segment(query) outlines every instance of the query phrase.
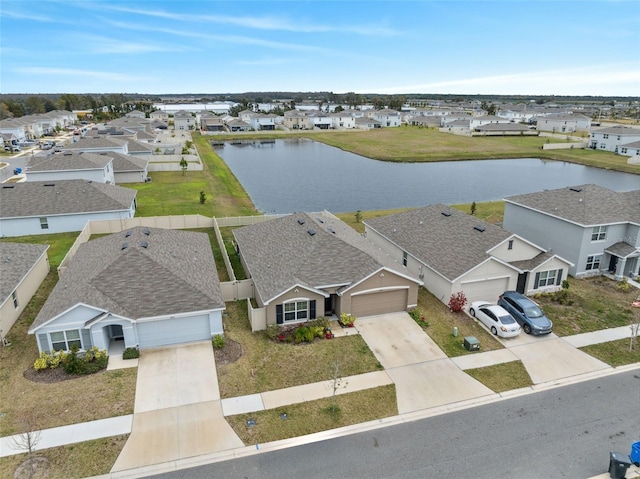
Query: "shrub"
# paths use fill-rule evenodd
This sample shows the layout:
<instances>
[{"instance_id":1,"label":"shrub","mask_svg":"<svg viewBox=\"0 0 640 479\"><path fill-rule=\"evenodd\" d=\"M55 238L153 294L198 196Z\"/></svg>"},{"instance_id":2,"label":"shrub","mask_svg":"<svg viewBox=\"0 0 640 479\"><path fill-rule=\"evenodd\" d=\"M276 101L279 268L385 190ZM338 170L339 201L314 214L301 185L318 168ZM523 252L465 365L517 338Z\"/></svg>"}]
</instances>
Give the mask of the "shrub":
<instances>
[{"instance_id":1,"label":"shrub","mask_svg":"<svg viewBox=\"0 0 640 479\"><path fill-rule=\"evenodd\" d=\"M467 303L467 299L463 291L460 291L451 295L448 305L450 310L455 313L461 312Z\"/></svg>"},{"instance_id":2,"label":"shrub","mask_svg":"<svg viewBox=\"0 0 640 479\"><path fill-rule=\"evenodd\" d=\"M139 358L140 354L138 348L129 347L124 350L123 354L123 358L124 360L135 359Z\"/></svg>"},{"instance_id":3,"label":"shrub","mask_svg":"<svg viewBox=\"0 0 640 479\"><path fill-rule=\"evenodd\" d=\"M422 327L424 327L428 326L428 323L425 318L425 314L422 308L417 307L410 311L409 314L414 321Z\"/></svg>"},{"instance_id":4,"label":"shrub","mask_svg":"<svg viewBox=\"0 0 640 479\"><path fill-rule=\"evenodd\" d=\"M214 349L222 349L225 345L225 340L223 336L219 334L217 334L213 337L212 342Z\"/></svg>"},{"instance_id":5,"label":"shrub","mask_svg":"<svg viewBox=\"0 0 640 479\"><path fill-rule=\"evenodd\" d=\"M78 357L78 347L74 345L62 364L65 371L69 374L79 375L83 373L82 361L80 357Z\"/></svg>"},{"instance_id":6,"label":"shrub","mask_svg":"<svg viewBox=\"0 0 640 479\"><path fill-rule=\"evenodd\" d=\"M569 281L565 279L566 280L562 280L561 286L563 290L568 290L570 286Z\"/></svg>"},{"instance_id":7,"label":"shrub","mask_svg":"<svg viewBox=\"0 0 640 479\"><path fill-rule=\"evenodd\" d=\"M38 358L34 363L34 369L37 371L43 370L48 368L47 354L45 352L41 352L39 357Z\"/></svg>"},{"instance_id":8,"label":"shrub","mask_svg":"<svg viewBox=\"0 0 640 479\"><path fill-rule=\"evenodd\" d=\"M551 293L550 297L552 301L558 302L560 304L565 304L569 305L573 304L573 300L569 298L569 293L568 289L562 289Z\"/></svg>"},{"instance_id":9,"label":"shrub","mask_svg":"<svg viewBox=\"0 0 640 479\"><path fill-rule=\"evenodd\" d=\"M340 318L340 323L345 326L349 326L347 327L353 326L356 320L356 317L349 314L345 312L342 312Z\"/></svg>"},{"instance_id":10,"label":"shrub","mask_svg":"<svg viewBox=\"0 0 640 479\"><path fill-rule=\"evenodd\" d=\"M325 317L321 317L314 319L307 322L308 327L321 327L325 332L330 326L330 322L329 318Z\"/></svg>"},{"instance_id":11,"label":"shrub","mask_svg":"<svg viewBox=\"0 0 640 479\"><path fill-rule=\"evenodd\" d=\"M631 290L631 286L628 281L627 278L622 278L622 280L618 281L616 285L617 289L623 292L627 292Z\"/></svg>"},{"instance_id":12,"label":"shrub","mask_svg":"<svg viewBox=\"0 0 640 479\"><path fill-rule=\"evenodd\" d=\"M307 326L298 326L294 331L293 338L294 336L294 341L297 345L302 342L307 342L311 343L315 338L314 331Z\"/></svg>"},{"instance_id":13,"label":"shrub","mask_svg":"<svg viewBox=\"0 0 640 479\"><path fill-rule=\"evenodd\" d=\"M281 327L277 324L271 324L267 326L266 333L267 337L272 340L277 340L278 338L281 334Z\"/></svg>"}]
</instances>

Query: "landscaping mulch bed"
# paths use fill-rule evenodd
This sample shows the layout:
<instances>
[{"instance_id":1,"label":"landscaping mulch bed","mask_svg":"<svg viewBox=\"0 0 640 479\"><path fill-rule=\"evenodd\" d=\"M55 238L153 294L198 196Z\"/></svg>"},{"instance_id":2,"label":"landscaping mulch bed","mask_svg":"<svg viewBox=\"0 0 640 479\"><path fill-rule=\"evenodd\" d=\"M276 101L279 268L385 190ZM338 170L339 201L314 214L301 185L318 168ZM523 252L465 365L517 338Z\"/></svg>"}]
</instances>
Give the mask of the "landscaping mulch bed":
<instances>
[{"instance_id":1,"label":"landscaping mulch bed","mask_svg":"<svg viewBox=\"0 0 640 479\"><path fill-rule=\"evenodd\" d=\"M243 352L241 344L231 339L225 337L225 346L220 349L214 349L214 356L216 364L219 366L227 365L236 361L242 356Z\"/></svg>"},{"instance_id":2,"label":"landscaping mulch bed","mask_svg":"<svg viewBox=\"0 0 640 479\"><path fill-rule=\"evenodd\" d=\"M80 378L85 376L83 375L75 375L66 373L62 367L60 367L53 369L48 368L43 370L37 371L32 367L23 372L24 378L33 382L40 383L55 383ZM104 371L105 370L99 371L97 373Z\"/></svg>"}]
</instances>

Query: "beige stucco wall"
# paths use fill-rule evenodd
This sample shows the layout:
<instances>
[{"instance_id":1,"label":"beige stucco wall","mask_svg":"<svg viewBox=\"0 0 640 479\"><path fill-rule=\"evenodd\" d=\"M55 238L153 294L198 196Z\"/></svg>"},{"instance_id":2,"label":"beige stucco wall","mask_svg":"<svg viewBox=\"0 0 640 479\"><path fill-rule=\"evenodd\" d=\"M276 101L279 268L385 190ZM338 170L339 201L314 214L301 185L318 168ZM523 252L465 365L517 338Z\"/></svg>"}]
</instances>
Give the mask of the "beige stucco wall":
<instances>
[{"instance_id":1,"label":"beige stucco wall","mask_svg":"<svg viewBox=\"0 0 640 479\"><path fill-rule=\"evenodd\" d=\"M6 336L15 322L38 289L48 274L50 267L46 251L35 264L29 272L17 286L15 291L18 299L18 307L15 309L11 293L0 309L0 327L3 336Z\"/></svg>"},{"instance_id":2,"label":"beige stucco wall","mask_svg":"<svg viewBox=\"0 0 640 479\"><path fill-rule=\"evenodd\" d=\"M554 291L560 289L561 285L546 286L534 290L536 273L539 272L562 269L562 280L568 279L567 278L569 270L569 265L565 262L555 257L554 257L530 272L527 279L526 294L533 294L537 292L545 292Z\"/></svg>"},{"instance_id":3,"label":"beige stucco wall","mask_svg":"<svg viewBox=\"0 0 640 479\"><path fill-rule=\"evenodd\" d=\"M293 300L307 301L316 300L316 317L320 317L325 315L324 306L324 296L301 287L295 287L284 293L270 302L266 307L267 325L272 324L276 324L276 305Z\"/></svg>"},{"instance_id":4,"label":"beige stucco wall","mask_svg":"<svg viewBox=\"0 0 640 479\"><path fill-rule=\"evenodd\" d=\"M513 246L511 250L508 249L508 240L491 250L490 249L490 254L502 260L507 262L531 259L544 251L517 237L512 237L513 242Z\"/></svg>"}]
</instances>

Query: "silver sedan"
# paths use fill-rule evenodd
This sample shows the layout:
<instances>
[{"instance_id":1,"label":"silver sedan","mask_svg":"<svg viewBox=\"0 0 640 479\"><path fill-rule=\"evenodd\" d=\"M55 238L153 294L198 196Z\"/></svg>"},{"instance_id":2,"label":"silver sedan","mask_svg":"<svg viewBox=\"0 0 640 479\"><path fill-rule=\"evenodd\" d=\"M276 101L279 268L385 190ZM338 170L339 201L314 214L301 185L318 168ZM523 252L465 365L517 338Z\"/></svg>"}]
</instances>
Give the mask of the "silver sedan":
<instances>
[{"instance_id":1,"label":"silver sedan","mask_svg":"<svg viewBox=\"0 0 640 479\"><path fill-rule=\"evenodd\" d=\"M520 335L521 328L514 318L504 309L500 306L489 303L485 301L476 301L471 304L469 311L471 316L476 318L488 328L493 334L503 338L510 338Z\"/></svg>"}]
</instances>

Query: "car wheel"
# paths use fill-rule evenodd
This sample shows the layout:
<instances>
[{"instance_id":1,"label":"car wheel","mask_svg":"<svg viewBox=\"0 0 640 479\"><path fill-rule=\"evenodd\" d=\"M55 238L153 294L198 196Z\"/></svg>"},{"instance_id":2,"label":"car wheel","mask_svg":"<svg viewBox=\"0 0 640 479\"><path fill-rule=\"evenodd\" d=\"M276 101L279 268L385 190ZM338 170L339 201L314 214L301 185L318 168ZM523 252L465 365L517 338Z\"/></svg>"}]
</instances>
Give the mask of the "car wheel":
<instances>
[{"instance_id":1,"label":"car wheel","mask_svg":"<svg viewBox=\"0 0 640 479\"><path fill-rule=\"evenodd\" d=\"M498 333L496 327L494 326L491 327L491 332L495 335L497 336Z\"/></svg>"},{"instance_id":2,"label":"car wheel","mask_svg":"<svg viewBox=\"0 0 640 479\"><path fill-rule=\"evenodd\" d=\"M473 317L475 317L475 311L472 307L470 310L470 315Z\"/></svg>"},{"instance_id":3,"label":"car wheel","mask_svg":"<svg viewBox=\"0 0 640 479\"><path fill-rule=\"evenodd\" d=\"M524 330L526 334L531 334L531 327L527 324L525 323L523 326L523 330Z\"/></svg>"}]
</instances>

